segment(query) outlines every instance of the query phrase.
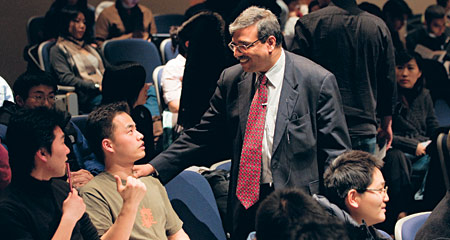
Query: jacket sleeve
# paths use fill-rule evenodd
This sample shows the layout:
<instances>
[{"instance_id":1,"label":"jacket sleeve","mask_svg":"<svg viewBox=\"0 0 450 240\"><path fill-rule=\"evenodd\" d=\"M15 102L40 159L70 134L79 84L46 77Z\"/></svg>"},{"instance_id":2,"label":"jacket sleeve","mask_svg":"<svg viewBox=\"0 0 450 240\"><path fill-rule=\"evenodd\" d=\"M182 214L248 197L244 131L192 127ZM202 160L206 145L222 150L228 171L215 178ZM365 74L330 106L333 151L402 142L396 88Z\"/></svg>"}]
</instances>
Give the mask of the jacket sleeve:
<instances>
[{"instance_id":1,"label":"jacket sleeve","mask_svg":"<svg viewBox=\"0 0 450 240\"><path fill-rule=\"evenodd\" d=\"M341 154L351 149L351 143L342 106L342 101L335 77L331 74L328 74L325 78L321 86L317 109L317 140L318 144L317 148L318 160L324 160L324 170L328 167L332 160Z\"/></svg>"},{"instance_id":2,"label":"jacket sleeve","mask_svg":"<svg viewBox=\"0 0 450 240\"><path fill-rule=\"evenodd\" d=\"M69 59L71 57L64 53L62 49L57 44L51 48L50 55L50 59L51 65L59 81L59 84L69 86L73 86L77 88L85 90L90 89L95 90L95 83L89 80L85 80L80 77L76 75L74 71L77 71L75 66L71 67Z\"/></svg>"}]
</instances>

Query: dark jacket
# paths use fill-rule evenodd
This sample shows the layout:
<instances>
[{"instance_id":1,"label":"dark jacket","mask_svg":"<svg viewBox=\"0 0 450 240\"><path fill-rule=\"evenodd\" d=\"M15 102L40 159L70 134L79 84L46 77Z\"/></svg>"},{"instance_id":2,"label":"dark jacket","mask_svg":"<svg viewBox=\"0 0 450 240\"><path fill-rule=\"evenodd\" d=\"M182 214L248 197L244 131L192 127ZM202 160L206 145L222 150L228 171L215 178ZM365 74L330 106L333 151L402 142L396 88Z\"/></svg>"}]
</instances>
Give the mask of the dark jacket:
<instances>
[{"instance_id":1,"label":"dark jacket","mask_svg":"<svg viewBox=\"0 0 450 240\"><path fill-rule=\"evenodd\" d=\"M372 226L367 226L363 219L363 224L358 224L346 211L341 209L336 205L330 202L326 197L318 195L313 195L313 197L330 215L335 217L344 222L350 239L359 240L375 240L390 239L392 238L387 238L383 236Z\"/></svg>"}]
</instances>

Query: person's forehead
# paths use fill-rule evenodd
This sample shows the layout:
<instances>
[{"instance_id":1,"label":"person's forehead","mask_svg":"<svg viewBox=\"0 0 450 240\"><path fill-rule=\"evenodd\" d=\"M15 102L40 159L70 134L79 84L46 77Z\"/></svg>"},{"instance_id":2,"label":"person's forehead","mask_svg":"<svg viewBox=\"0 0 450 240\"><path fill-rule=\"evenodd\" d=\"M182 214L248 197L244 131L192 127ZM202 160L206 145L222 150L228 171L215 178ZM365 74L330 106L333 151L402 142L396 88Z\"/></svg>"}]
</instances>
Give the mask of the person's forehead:
<instances>
[{"instance_id":1,"label":"person's forehead","mask_svg":"<svg viewBox=\"0 0 450 240\"><path fill-rule=\"evenodd\" d=\"M112 122L116 130L117 129L124 129L135 125L134 121L133 120L130 115L124 112L120 112L115 115Z\"/></svg>"},{"instance_id":2,"label":"person's forehead","mask_svg":"<svg viewBox=\"0 0 450 240\"><path fill-rule=\"evenodd\" d=\"M39 85L37 86L33 86L29 91L30 95L32 93L54 93L54 91L53 87L45 85Z\"/></svg>"},{"instance_id":3,"label":"person's forehead","mask_svg":"<svg viewBox=\"0 0 450 240\"><path fill-rule=\"evenodd\" d=\"M378 187L384 185L385 181L381 171L378 168L374 168L372 175L372 183L368 186Z\"/></svg>"},{"instance_id":4,"label":"person's forehead","mask_svg":"<svg viewBox=\"0 0 450 240\"><path fill-rule=\"evenodd\" d=\"M244 42L252 42L256 40L257 40L258 34L258 32L256 24L249 26L248 27L236 30L232 37L233 42L237 43Z\"/></svg>"}]
</instances>

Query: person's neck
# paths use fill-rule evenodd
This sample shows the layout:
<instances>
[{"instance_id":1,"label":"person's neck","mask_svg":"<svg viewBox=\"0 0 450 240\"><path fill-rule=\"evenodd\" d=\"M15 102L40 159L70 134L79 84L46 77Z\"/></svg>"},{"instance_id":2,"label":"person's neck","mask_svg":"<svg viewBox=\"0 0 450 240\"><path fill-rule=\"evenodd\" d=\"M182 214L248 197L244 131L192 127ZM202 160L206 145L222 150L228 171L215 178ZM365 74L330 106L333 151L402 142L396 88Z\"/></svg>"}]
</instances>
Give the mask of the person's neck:
<instances>
[{"instance_id":1,"label":"person's neck","mask_svg":"<svg viewBox=\"0 0 450 240\"><path fill-rule=\"evenodd\" d=\"M266 69L260 73L265 73L271 69L277 62L281 56L282 49L280 45L279 47L275 47L271 54L270 61L268 61L268 64L267 69Z\"/></svg>"},{"instance_id":2,"label":"person's neck","mask_svg":"<svg viewBox=\"0 0 450 240\"><path fill-rule=\"evenodd\" d=\"M117 161L113 160L107 162L105 159L105 170L112 175L118 175L121 179L125 180L128 176L132 176L132 167L134 166L133 162L130 164L123 165L117 164Z\"/></svg>"},{"instance_id":3,"label":"person's neck","mask_svg":"<svg viewBox=\"0 0 450 240\"><path fill-rule=\"evenodd\" d=\"M33 169L30 175L34 178L41 181L49 181L52 177L50 176L44 171L37 169Z\"/></svg>"}]
</instances>

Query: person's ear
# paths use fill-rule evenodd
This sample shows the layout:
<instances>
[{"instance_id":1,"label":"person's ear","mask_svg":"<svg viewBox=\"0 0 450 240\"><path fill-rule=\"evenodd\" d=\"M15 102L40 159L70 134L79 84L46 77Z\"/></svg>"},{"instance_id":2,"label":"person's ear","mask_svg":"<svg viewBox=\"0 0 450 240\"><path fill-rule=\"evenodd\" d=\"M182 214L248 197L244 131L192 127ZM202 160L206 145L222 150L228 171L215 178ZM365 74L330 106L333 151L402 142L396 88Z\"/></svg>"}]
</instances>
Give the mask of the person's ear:
<instances>
[{"instance_id":1,"label":"person's ear","mask_svg":"<svg viewBox=\"0 0 450 240\"><path fill-rule=\"evenodd\" d=\"M47 162L47 158L49 155L49 154L46 149L42 148L38 150L35 154L35 158L43 162Z\"/></svg>"},{"instance_id":2,"label":"person's ear","mask_svg":"<svg viewBox=\"0 0 450 240\"><path fill-rule=\"evenodd\" d=\"M25 101L26 100L22 99L22 97L17 95L15 98L16 104L20 106L21 107L23 107L25 105Z\"/></svg>"},{"instance_id":3,"label":"person's ear","mask_svg":"<svg viewBox=\"0 0 450 240\"><path fill-rule=\"evenodd\" d=\"M269 36L266 42L268 43L268 48L270 53L275 49L276 45L276 38L272 35L270 36Z\"/></svg>"},{"instance_id":4,"label":"person's ear","mask_svg":"<svg viewBox=\"0 0 450 240\"><path fill-rule=\"evenodd\" d=\"M355 209L359 208L360 202L360 195L355 189L351 189L347 194L346 199L345 199L349 207L355 208Z\"/></svg>"},{"instance_id":5,"label":"person's ear","mask_svg":"<svg viewBox=\"0 0 450 240\"><path fill-rule=\"evenodd\" d=\"M106 138L102 140L102 148L106 151L112 153L114 152L114 146L111 140Z\"/></svg>"}]
</instances>

